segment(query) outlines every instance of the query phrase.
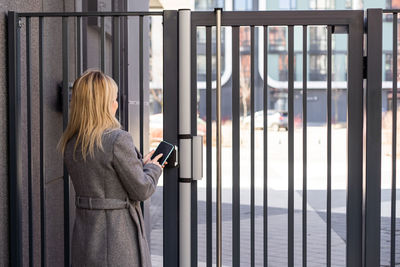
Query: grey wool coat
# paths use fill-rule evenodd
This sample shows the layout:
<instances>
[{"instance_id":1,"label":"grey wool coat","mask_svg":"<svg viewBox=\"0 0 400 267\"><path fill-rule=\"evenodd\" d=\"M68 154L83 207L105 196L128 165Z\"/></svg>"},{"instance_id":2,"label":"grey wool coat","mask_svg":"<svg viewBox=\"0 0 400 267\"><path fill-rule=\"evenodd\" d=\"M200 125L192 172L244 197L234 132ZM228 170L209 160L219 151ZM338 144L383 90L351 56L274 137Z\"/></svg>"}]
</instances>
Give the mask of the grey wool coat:
<instances>
[{"instance_id":1,"label":"grey wool coat","mask_svg":"<svg viewBox=\"0 0 400 267\"><path fill-rule=\"evenodd\" d=\"M153 163L143 164L142 156L135 146L131 135L125 131L120 129L106 130L102 136L103 150L95 148L94 158L89 155L84 162L82 156L79 144L75 153L75 160L72 155L76 139L76 135L68 141L64 155L64 162L69 173L76 193L76 216L73 231L71 248L72 260L72 266L122 266L147 267L151 266L151 260L145 232L140 202L149 198L154 192L162 169Z\"/></svg>"}]
</instances>

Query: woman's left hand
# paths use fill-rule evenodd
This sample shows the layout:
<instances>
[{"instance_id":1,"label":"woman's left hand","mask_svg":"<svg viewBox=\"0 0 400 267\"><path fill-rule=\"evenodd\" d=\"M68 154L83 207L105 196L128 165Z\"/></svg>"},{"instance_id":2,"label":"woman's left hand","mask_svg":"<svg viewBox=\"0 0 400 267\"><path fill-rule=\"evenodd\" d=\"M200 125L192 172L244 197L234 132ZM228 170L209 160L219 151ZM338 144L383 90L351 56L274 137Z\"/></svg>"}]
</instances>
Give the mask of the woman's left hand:
<instances>
[{"instance_id":1,"label":"woman's left hand","mask_svg":"<svg viewBox=\"0 0 400 267\"><path fill-rule=\"evenodd\" d=\"M154 149L148 153L143 159L143 163L146 164L150 162L150 159L153 154L154 154L155 150Z\"/></svg>"}]
</instances>

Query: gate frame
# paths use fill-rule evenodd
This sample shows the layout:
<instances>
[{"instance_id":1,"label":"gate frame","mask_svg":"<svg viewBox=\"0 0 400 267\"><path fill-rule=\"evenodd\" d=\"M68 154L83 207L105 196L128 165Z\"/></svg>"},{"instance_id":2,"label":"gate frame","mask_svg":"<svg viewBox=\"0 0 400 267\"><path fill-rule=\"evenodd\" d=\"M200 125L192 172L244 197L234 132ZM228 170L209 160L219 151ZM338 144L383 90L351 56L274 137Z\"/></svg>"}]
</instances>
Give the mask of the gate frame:
<instances>
[{"instance_id":1,"label":"gate frame","mask_svg":"<svg viewBox=\"0 0 400 267\"><path fill-rule=\"evenodd\" d=\"M313 11L222 11L221 26L284 26L323 25L347 26L348 30L348 91L347 150L348 180L347 184L346 243L346 265L354 267L362 266L363 244L363 229L359 226L363 225L363 121L363 54L364 10L326 11ZM192 11L192 29L201 26L215 26L215 12ZM294 248L290 244L290 239L293 245L293 229L294 225L293 216L288 216L288 265L293 266ZM196 35L192 33L192 67L196 67ZM289 197L293 191L293 183L289 183L288 215L293 209L293 198ZM193 237L193 230L197 229L197 222L192 222L192 242L197 239L197 235ZM197 242L192 248L192 258L197 258ZM198 210L193 208L197 205L197 199L192 197L192 214ZM192 79L192 94L197 93L197 85ZM293 167L289 170L289 181L293 181ZM238 251L232 251L233 256L238 259ZM192 187L192 195L197 192L197 188ZM289 154L289 167L293 162ZM240 229L236 228L232 230L237 234ZM192 68L192 72L196 72L196 68ZM192 262L192 266L196 266L196 263ZM361 101L351 101L357 99Z\"/></svg>"}]
</instances>

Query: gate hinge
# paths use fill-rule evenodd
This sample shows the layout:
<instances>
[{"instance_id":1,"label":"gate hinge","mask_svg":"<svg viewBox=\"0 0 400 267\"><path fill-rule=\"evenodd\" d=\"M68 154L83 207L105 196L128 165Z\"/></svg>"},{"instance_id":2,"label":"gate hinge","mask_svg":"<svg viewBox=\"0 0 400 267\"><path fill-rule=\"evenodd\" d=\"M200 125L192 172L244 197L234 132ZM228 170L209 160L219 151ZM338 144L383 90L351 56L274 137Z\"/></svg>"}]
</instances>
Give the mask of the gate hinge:
<instances>
[{"instance_id":1,"label":"gate hinge","mask_svg":"<svg viewBox=\"0 0 400 267\"><path fill-rule=\"evenodd\" d=\"M363 56L363 79L366 79L367 77L367 56Z\"/></svg>"}]
</instances>

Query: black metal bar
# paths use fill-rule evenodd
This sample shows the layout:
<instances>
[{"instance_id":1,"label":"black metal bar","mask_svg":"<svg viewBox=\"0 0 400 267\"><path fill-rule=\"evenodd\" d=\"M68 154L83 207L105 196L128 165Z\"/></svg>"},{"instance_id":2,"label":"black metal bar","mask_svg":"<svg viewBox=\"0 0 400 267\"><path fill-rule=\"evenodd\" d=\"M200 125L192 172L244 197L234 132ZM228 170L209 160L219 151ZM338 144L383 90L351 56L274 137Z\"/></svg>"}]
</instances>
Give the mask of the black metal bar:
<instances>
[{"instance_id":1,"label":"black metal bar","mask_svg":"<svg viewBox=\"0 0 400 267\"><path fill-rule=\"evenodd\" d=\"M78 78L81 75L82 71L82 37L81 39L82 33L82 17L77 17L77 27L76 31L77 35L77 49L76 53L77 59L76 57L77 71L76 69Z\"/></svg>"},{"instance_id":2,"label":"black metal bar","mask_svg":"<svg viewBox=\"0 0 400 267\"><path fill-rule=\"evenodd\" d=\"M163 53L163 98L164 102L163 111L163 138L174 145L178 145L178 122L176 119L178 116L178 29L178 16L177 11L173 11L165 10L163 18L163 51L168 51L168 53ZM168 267L174 267L179 266L179 219L179 204L178 199L179 195L178 176L178 168L164 168L163 213L163 244L163 266Z\"/></svg>"},{"instance_id":3,"label":"black metal bar","mask_svg":"<svg viewBox=\"0 0 400 267\"><path fill-rule=\"evenodd\" d=\"M290 25L288 28L288 266L294 266L294 200L294 98L293 94L294 86L294 26Z\"/></svg>"},{"instance_id":4,"label":"black metal bar","mask_svg":"<svg viewBox=\"0 0 400 267\"><path fill-rule=\"evenodd\" d=\"M382 13L393 13L391 14L399 13L400 11L400 9L384 9L383 8Z\"/></svg>"},{"instance_id":5,"label":"black metal bar","mask_svg":"<svg viewBox=\"0 0 400 267\"><path fill-rule=\"evenodd\" d=\"M302 106L303 122L303 147L303 179L302 202L302 266L305 267L307 266L307 54L307 27L305 24L303 27L303 90Z\"/></svg>"},{"instance_id":6,"label":"black metal bar","mask_svg":"<svg viewBox=\"0 0 400 267\"><path fill-rule=\"evenodd\" d=\"M380 233L381 229L380 217L381 211L381 144L382 102L382 68L382 58L381 53L376 51L382 51L382 9L367 9L367 59L367 75L366 98L366 171L365 206L365 250L364 257L365 267L380 266L380 243L381 237Z\"/></svg>"},{"instance_id":7,"label":"black metal bar","mask_svg":"<svg viewBox=\"0 0 400 267\"><path fill-rule=\"evenodd\" d=\"M207 237L206 252L206 257L207 267L212 267L212 85L211 81L212 77L212 59L211 61L212 53L211 42L212 38L211 33L211 27L206 27L206 154L206 159L207 163L206 167L206 177L207 181L206 188L206 233Z\"/></svg>"},{"instance_id":8,"label":"black metal bar","mask_svg":"<svg viewBox=\"0 0 400 267\"><path fill-rule=\"evenodd\" d=\"M331 267L331 131L332 127L331 123L332 123L331 117L332 109L332 26L328 26L327 31L327 47L328 45L327 52L327 89L327 240L326 238L327 245L326 249L327 249L326 253L327 267Z\"/></svg>"},{"instance_id":9,"label":"black metal bar","mask_svg":"<svg viewBox=\"0 0 400 267\"><path fill-rule=\"evenodd\" d=\"M263 174L264 178L263 193L263 213L264 223L263 227L264 237L263 243L264 247L264 267L268 267L268 170L267 166L268 160L268 123L268 41L269 37L268 32L268 26L264 26L264 68L263 97L263 131L264 153L263 157L264 163L264 167Z\"/></svg>"},{"instance_id":10,"label":"black metal bar","mask_svg":"<svg viewBox=\"0 0 400 267\"><path fill-rule=\"evenodd\" d=\"M101 69L104 73L105 71L105 18L103 17L101 17L101 37L100 35L101 43Z\"/></svg>"},{"instance_id":11,"label":"black metal bar","mask_svg":"<svg viewBox=\"0 0 400 267\"><path fill-rule=\"evenodd\" d=\"M360 14L364 12L361 10L357 11L353 10L332 10L308 11L296 10L295 17L293 11L224 11L221 20L222 26L246 26L250 25L257 26L262 26L267 25L271 26L294 25L348 25L353 21L354 17L360 16ZM213 20L213 12L195 11L192 12L192 16L197 26L215 26L215 20Z\"/></svg>"},{"instance_id":12,"label":"black metal bar","mask_svg":"<svg viewBox=\"0 0 400 267\"><path fill-rule=\"evenodd\" d=\"M239 70L240 66L240 60L239 27L232 27L232 153L232 175L233 179L232 188L232 232L232 267L240 266L240 163L240 109L240 74Z\"/></svg>"},{"instance_id":13,"label":"black metal bar","mask_svg":"<svg viewBox=\"0 0 400 267\"><path fill-rule=\"evenodd\" d=\"M19 18L17 12L8 12L8 85L9 89L8 98L8 118L9 122L8 135L9 144L8 148L9 164L9 214L10 218L9 225L9 244L10 266L23 266L22 241L22 205L21 201L22 191L22 162L21 153L22 149L21 144L21 93L20 70L20 33Z\"/></svg>"},{"instance_id":14,"label":"black metal bar","mask_svg":"<svg viewBox=\"0 0 400 267\"><path fill-rule=\"evenodd\" d=\"M118 102L121 103L121 93L122 95L120 84L120 17L116 16L115 16L112 21L112 74L113 78L118 86L119 90L118 91ZM121 121L121 106L120 104L116 113L117 118ZM141 150L139 151L143 152L142 148L140 148ZM141 74L140 77L142 76Z\"/></svg>"},{"instance_id":15,"label":"black metal bar","mask_svg":"<svg viewBox=\"0 0 400 267\"><path fill-rule=\"evenodd\" d=\"M347 244L346 251L346 266L357 267L362 267L362 226L362 191L363 185L362 181L363 167L363 81L363 44L364 22L363 24L364 17L363 12L360 13L356 12L353 21L349 24L348 47L348 101L347 106L348 114L347 118L348 136L347 160L348 172L347 211L346 215L347 219L346 240Z\"/></svg>"},{"instance_id":16,"label":"black metal bar","mask_svg":"<svg viewBox=\"0 0 400 267\"><path fill-rule=\"evenodd\" d=\"M144 126L143 128L144 123L143 119L144 113L144 85L143 58L144 58L143 53L144 52L143 47L143 42L144 38L143 33L143 16L140 16L139 19L139 100L140 104L139 106L139 110L140 116L139 114L140 142L140 150L142 154L144 150L144 144L143 134Z\"/></svg>"},{"instance_id":17,"label":"black metal bar","mask_svg":"<svg viewBox=\"0 0 400 267\"><path fill-rule=\"evenodd\" d=\"M83 71L86 71L88 67L88 22L89 18L87 17L82 17L82 65Z\"/></svg>"},{"instance_id":18,"label":"black metal bar","mask_svg":"<svg viewBox=\"0 0 400 267\"><path fill-rule=\"evenodd\" d=\"M63 59L62 67L63 73L63 110L63 130L65 130L67 126L68 122L69 90L68 80L69 56L68 41L69 37L68 30L68 17L62 17L62 53ZM69 206L70 200L70 180L68 172L66 167L64 164L63 180L64 178L64 243L64 262L66 266L70 266L70 210Z\"/></svg>"},{"instance_id":19,"label":"black metal bar","mask_svg":"<svg viewBox=\"0 0 400 267\"><path fill-rule=\"evenodd\" d=\"M251 197L251 207L250 226L251 234L250 238L251 266L253 267L255 264L255 195L254 174L255 156L254 147L255 143L254 128L255 98L254 82L255 78L254 79L255 73L255 61L254 59L255 49L254 26L251 26L250 31L251 29L251 89L250 87L251 93L250 105L251 107L251 130L250 128L251 136L251 193L250 191Z\"/></svg>"},{"instance_id":20,"label":"black metal bar","mask_svg":"<svg viewBox=\"0 0 400 267\"><path fill-rule=\"evenodd\" d=\"M31 27L30 19L28 16L26 19L26 70L27 104L27 140L28 162L28 195L29 231L29 266L33 266L33 256L33 220L32 197L32 126L32 112L31 105L32 107L31 94L31 39L30 35Z\"/></svg>"},{"instance_id":21,"label":"black metal bar","mask_svg":"<svg viewBox=\"0 0 400 267\"><path fill-rule=\"evenodd\" d=\"M44 18L39 16L39 83L40 105L40 197L41 231L41 266L44 267L47 265L46 250L46 200L45 167L45 154L44 131L44 64L43 66L44 58L43 49L44 45L43 40L44 28Z\"/></svg>"},{"instance_id":22,"label":"black metal bar","mask_svg":"<svg viewBox=\"0 0 400 267\"><path fill-rule=\"evenodd\" d=\"M22 12L17 14L21 17L90 17L92 16L97 17L108 16L106 17L121 16L162 16L164 12L160 11L130 11L128 12Z\"/></svg>"},{"instance_id":23,"label":"black metal bar","mask_svg":"<svg viewBox=\"0 0 400 267\"><path fill-rule=\"evenodd\" d=\"M193 137L197 135L197 76L197 42L196 25L191 28L191 79L191 95L190 99L191 103L191 133ZM197 181L192 179L191 188L191 267L198 267L198 212ZM192 164L193 167L193 161Z\"/></svg>"},{"instance_id":24,"label":"black metal bar","mask_svg":"<svg viewBox=\"0 0 400 267\"><path fill-rule=\"evenodd\" d=\"M397 141L397 80L398 70L397 66L398 58L397 38L398 34L398 14L394 12L393 17L393 67L393 79L392 114L392 179L391 202L391 246L390 255L391 253L390 261L391 267L394 267L396 264L395 259L396 249L396 175Z\"/></svg>"}]
</instances>

